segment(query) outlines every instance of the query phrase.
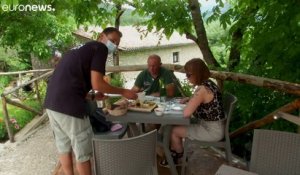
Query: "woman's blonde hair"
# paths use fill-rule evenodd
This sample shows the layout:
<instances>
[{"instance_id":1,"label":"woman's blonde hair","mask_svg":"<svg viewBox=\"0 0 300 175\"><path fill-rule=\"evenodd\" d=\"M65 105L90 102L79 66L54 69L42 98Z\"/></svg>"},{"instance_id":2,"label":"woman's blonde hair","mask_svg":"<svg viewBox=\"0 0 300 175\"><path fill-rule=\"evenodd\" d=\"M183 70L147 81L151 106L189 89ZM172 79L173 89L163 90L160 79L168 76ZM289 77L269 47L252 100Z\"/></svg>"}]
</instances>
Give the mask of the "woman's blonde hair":
<instances>
[{"instance_id":1,"label":"woman's blonde hair","mask_svg":"<svg viewBox=\"0 0 300 175\"><path fill-rule=\"evenodd\" d=\"M191 74L195 77L196 81L195 83L196 85L200 85L203 81L208 80L210 76L210 72L207 66L204 61L199 58L193 58L186 63L184 67L186 73L190 73Z\"/></svg>"}]
</instances>

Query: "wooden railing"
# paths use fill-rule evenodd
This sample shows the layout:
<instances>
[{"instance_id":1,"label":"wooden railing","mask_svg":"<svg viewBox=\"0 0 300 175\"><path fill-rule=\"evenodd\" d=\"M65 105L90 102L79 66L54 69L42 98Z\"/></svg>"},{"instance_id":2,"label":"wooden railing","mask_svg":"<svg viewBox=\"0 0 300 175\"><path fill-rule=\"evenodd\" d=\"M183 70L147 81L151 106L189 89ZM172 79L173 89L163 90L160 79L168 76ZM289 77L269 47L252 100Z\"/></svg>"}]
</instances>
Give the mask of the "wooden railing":
<instances>
[{"instance_id":1,"label":"wooden railing","mask_svg":"<svg viewBox=\"0 0 300 175\"><path fill-rule=\"evenodd\" d=\"M219 71L211 71L211 77L216 79L218 82L220 87L223 87L223 81L234 81L240 83L249 84L260 87L270 89L275 91L279 91L298 96L300 96L300 84L284 81L273 79L260 77L238 73ZM274 115L279 111L290 113L300 108L300 98L299 98L277 109L265 116L258 120L249 123L232 132L229 137L234 138L244 133L254 129L259 128L274 121ZM120 66L108 67L106 71L113 72L121 72L138 71L146 69L148 65L136 65L134 66ZM164 64L163 66L171 70L178 72L184 73L183 65L171 64Z\"/></svg>"},{"instance_id":2,"label":"wooden railing","mask_svg":"<svg viewBox=\"0 0 300 175\"><path fill-rule=\"evenodd\" d=\"M34 84L34 88L35 88L34 92L36 92L37 98L38 101L41 107L42 107L43 102L42 102L39 90L39 88L38 84L39 80L49 77L52 73L53 71L50 69L44 69L42 70L20 71L18 72L1 72L0 75L4 75L8 76L11 75L19 75L19 79L23 74L29 73L33 73L47 72L40 76L29 81L23 83L18 86L11 89L7 91L5 91L1 94L3 113L4 119L9 138L10 142L14 142L14 135L11 129L10 125L10 119L9 114L7 108L7 104L13 105L15 106L31 112L36 115L42 115L44 111L38 111L29 106L23 104L19 102L13 100L8 97L11 94L19 90L25 86L32 84Z\"/></svg>"},{"instance_id":3,"label":"wooden railing","mask_svg":"<svg viewBox=\"0 0 300 175\"><path fill-rule=\"evenodd\" d=\"M233 81L246 84L250 84L256 86L273 90L280 91L298 96L300 96L300 84L277 80L273 79L265 78L249 75L237 73L218 71L211 71L211 77L217 80L221 87L224 81ZM231 137L236 137L250 130L261 127L274 121L274 115L279 111L290 113L300 108L300 98L299 98L275 110L274 111L258 120L249 123L236 130L231 133ZM3 105L3 111L5 118L5 122L9 135L10 141L13 141L13 135L9 128L9 116L7 110L6 103L14 105L30 111L40 115L41 113L40 111L36 111L21 104L12 101L6 98L7 95L29 84L49 76L53 73L47 69L47 73L44 74L24 84L1 94ZM114 66L106 68L107 72L123 72L140 71L146 69L148 65L135 65L131 66ZM183 65L171 64L164 64L163 66L171 70L178 72L184 73Z\"/></svg>"}]
</instances>

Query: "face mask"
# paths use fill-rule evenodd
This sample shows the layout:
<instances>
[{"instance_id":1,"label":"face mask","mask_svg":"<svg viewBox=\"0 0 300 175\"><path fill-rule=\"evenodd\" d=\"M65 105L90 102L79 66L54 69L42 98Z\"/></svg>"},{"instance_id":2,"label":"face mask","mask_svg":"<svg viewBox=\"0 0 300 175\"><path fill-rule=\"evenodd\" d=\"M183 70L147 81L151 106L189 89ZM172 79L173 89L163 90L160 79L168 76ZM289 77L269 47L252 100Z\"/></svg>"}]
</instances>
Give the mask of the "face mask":
<instances>
[{"instance_id":1,"label":"face mask","mask_svg":"<svg viewBox=\"0 0 300 175\"><path fill-rule=\"evenodd\" d=\"M106 44L105 44L108 49L108 53L110 54L116 51L117 46L109 40L107 40Z\"/></svg>"}]
</instances>

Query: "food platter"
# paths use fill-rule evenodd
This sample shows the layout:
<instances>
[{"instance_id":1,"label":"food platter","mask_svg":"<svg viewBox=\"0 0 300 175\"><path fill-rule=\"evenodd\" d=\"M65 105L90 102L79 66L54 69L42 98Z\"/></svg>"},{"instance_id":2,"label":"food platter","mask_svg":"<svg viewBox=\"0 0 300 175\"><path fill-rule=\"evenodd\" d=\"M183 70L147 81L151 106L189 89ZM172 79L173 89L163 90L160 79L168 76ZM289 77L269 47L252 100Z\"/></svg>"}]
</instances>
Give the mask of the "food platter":
<instances>
[{"instance_id":1,"label":"food platter","mask_svg":"<svg viewBox=\"0 0 300 175\"><path fill-rule=\"evenodd\" d=\"M155 102L151 101L144 101L143 103L139 103L138 99L137 101L131 101L128 106L128 110L142 112L152 112L153 110L157 105Z\"/></svg>"}]
</instances>

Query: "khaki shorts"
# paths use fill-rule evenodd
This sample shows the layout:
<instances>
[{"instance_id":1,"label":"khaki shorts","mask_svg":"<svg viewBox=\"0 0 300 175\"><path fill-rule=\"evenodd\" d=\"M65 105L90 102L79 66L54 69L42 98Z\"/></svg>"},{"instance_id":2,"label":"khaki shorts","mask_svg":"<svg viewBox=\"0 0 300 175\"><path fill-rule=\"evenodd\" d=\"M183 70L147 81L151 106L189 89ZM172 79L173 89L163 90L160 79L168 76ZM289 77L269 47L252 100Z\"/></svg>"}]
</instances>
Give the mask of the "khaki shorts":
<instances>
[{"instance_id":1,"label":"khaki shorts","mask_svg":"<svg viewBox=\"0 0 300 175\"><path fill-rule=\"evenodd\" d=\"M210 141L218 141L224 138L225 120L219 121L207 121L201 120L198 124L194 124L187 126L187 137L191 139L191 140Z\"/></svg>"},{"instance_id":2,"label":"khaki shorts","mask_svg":"<svg viewBox=\"0 0 300 175\"><path fill-rule=\"evenodd\" d=\"M92 130L90 122L88 117L84 117L83 119L74 117L61 113L46 109L46 111L49 117L51 127L53 131L56 143L56 146L58 150L59 154L63 154L70 153L72 149L75 155L76 161L80 162L84 162L90 159L92 155Z\"/></svg>"}]
</instances>

